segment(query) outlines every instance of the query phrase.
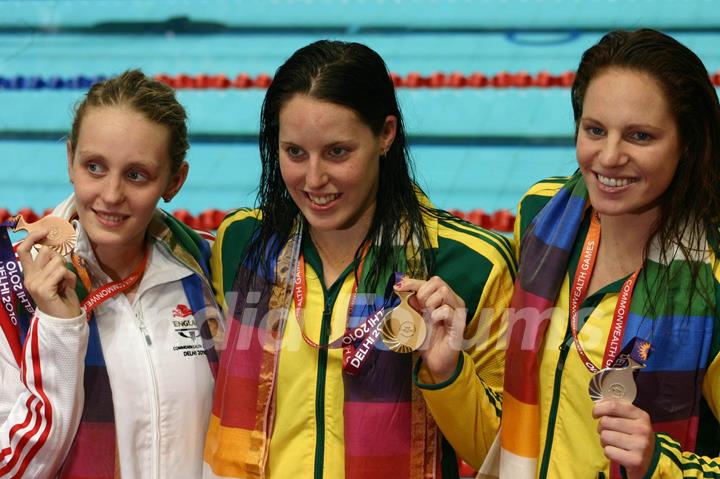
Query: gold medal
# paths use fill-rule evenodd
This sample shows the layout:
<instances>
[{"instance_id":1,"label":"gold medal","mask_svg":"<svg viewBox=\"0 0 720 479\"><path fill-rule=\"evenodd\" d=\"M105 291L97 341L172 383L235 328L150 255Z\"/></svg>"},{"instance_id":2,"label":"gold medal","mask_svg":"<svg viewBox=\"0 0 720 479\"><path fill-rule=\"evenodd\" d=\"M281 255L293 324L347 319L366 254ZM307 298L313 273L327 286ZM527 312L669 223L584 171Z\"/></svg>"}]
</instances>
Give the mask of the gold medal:
<instances>
[{"instance_id":1,"label":"gold medal","mask_svg":"<svg viewBox=\"0 0 720 479\"><path fill-rule=\"evenodd\" d=\"M392 309L384 319L381 330L383 342L390 350L401 353L406 353L418 350L423 344L427 336L427 327L423 318L417 311L408 304L408 300L415 292L396 292L401 301L398 306Z\"/></svg>"},{"instance_id":2,"label":"gold medal","mask_svg":"<svg viewBox=\"0 0 720 479\"><path fill-rule=\"evenodd\" d=\"M633 375L633 371L641 366L631 360L631 364L625 367L617 368L607 368L597 371L593 376L589 385L589 393L591 398L594 402L598 402L604 399L611 399L631 403L635 400L637 393L637 389Z\"/></svg>"},{"instance_id":3,"label":"gold medal","mask_svg":"<svg viewBox=\"0 0 720 479\"><path fill-rule=\"evenodd\" d=\"M74 249L76 242L76 233L72 225L67 221L61 218L54 216L46 216L33 223L28 223L20 216L16 225L13 229L13 231L23 230L30 233L39 229L44 229L48 231L47 235L39 244L49 247L64 256L69 253Z\"/></svg>"}]
</instances>

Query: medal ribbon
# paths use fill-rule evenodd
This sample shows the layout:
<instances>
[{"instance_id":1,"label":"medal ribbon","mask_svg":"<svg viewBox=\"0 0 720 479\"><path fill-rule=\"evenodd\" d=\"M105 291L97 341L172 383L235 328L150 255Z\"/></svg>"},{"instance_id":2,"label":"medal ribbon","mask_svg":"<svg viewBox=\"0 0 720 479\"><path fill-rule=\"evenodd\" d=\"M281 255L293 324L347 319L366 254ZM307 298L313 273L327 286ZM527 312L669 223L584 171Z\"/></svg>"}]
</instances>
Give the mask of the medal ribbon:
<instances>
[{"instance_id":1,"label":"medal ribbon","mask_svg":"<svg viewBox=\"0 0 720 479\"><path fill-rule=\"evenodd\" d=\"M380 327L386 313L386 307L382 308L372 314L356 327L352 328L347 327L345 333L340 337L326 344L317 344L305 334L304 329L303 311L307 290L304 257L301 252L298 261L293 292L293 297L295 305L295 315L302 336L306 343L315 349L330 348L343 348L343 370L350 374L358 374L380 336ZM369 248L368 243L363 250L351 292L346 319L348 325L357 297L358 282L361 277L366 256ZM356 347L355 343L360 343L360 347Z\"/></svg>"},{"instance_id":2,"label":"medal ribbon","mask_svg":"<svg viewBox=\"0 0 720 479\"><path fill-rule=\"evenodd\" d=\"M15 227L20 215L8 218L5 222L0 223L0 300L2 311L0 311L0 328L8 343L18 366L21 364L22 348L17 315L15 308L15 298L29 298L24 287L18 263L7 229ZM34 309L30 301L20 301L30 314L34 314Z\"/></svg>"},{"instance_id":3,"label":"medal ribbon","mask_svg":"<svg viewBox=\"0 0 720 479\"><path fill-rule=\"evenodd\" d=\"M354 375L359 373L370 353L375 347L381 333L381 328L384 318L387 313L387 309L383 307L371 315L362 323L355 328L349 328L343 338L343 370L348 373ZM355 347L355 341L359 341L359 347Z\"/></svg>"},{"instance_id":4,"label":"medal ribbon","mask_svg":"<svg viewBox=\"0 0 720 479\"><path fill-rule=\"evenodd\" d=\"M16 299L30 315L34 314L35 310L30 297L25 288L21 272L21 268L14 251L13 246L8 233L8 228L15 228L20 218L20 214L9 218L0 224L0 299L9 319L13 326L18 325L18 316L15 307Z\"/></svg>"},{"instance_id":5,"label":"medal ribbon","mask_svg":"<svg viewBox=\"0 0 720 479\"><path fill-rule=\"evenodd\" d=\"M593 213L590 226L582 251L582 255L575 274L570 295L570 318L573 341L577 351L582 361L589 370L594 373L600 369L589 359L578 338L579 308L586 296L596 259L600 241L600 222L597 213ZM626 325L626 320L629 310L634 289L639 273L638 269L623 283L614 312L612 324L608 338L602 363L603 368L612 367L615 363L619 353Z\"/></svg>"},{"instance_id":6,"label":"medal ribbon","mask_svg":"<svg viewBox=\"0 0 720 479\"><path fill-rule=\"evenodd\" d=\"M86 311L88 321L90 320L92 311L111 298L132 288L142 277L146 268L149 254L147 250L143 259L135 270L123 279L106 284L88 294L81 304L82 308ZM91 285L88 273L83 261L77 254L72 254L71 259L85 288L90 291Z\"/></svg>"}]
</instances>

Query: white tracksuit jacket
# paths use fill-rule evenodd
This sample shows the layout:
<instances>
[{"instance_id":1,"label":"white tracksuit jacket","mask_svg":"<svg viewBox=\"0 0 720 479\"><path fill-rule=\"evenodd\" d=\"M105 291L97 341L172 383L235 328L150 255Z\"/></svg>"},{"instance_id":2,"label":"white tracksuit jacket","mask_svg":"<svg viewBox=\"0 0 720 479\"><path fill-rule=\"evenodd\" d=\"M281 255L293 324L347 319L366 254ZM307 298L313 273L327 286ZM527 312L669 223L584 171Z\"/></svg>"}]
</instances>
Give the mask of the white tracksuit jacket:
<instances>
[{"instance_id":1,"label":"white tracksuit jacket","mask_svg":"<svg viewBox=\"0 0 720 479\"><path fill-rule=\"evenodd\" d=\"M156 243L151 249L148 265L132 304L121 294L107 301L96 310L97 323L112 391L120 468L123 479L191 479L201 477L204 440L209 418L214 383L192 315L187 316L188 303L180 280L193 273ZM88 342L88 327L84 316L71 319L60 319L38 312L32 322L25 345L22 369L18 369L5 337L0 333L0 478L20 477L38 479L55 477L73 440L83 409L84 359ZM84 232L78 227L77 253L87 261L91 277L103 284L111 280L99 268ZM53 421L45 420L50 407Z\"/></svg>"}]
</instances>

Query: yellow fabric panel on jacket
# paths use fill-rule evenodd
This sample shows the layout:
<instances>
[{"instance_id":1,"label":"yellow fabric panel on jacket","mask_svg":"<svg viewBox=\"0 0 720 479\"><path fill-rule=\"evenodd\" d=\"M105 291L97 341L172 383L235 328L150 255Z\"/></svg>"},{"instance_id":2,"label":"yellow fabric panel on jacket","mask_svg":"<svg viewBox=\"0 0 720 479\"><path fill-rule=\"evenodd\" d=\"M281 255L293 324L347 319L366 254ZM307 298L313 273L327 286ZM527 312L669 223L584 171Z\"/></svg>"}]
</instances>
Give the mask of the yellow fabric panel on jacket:
<instances>
[{"instance_id":1,"label":"yellow fabric panel on jacket","mask_svg":"<svg viewBox=\"0 0 720 479\"><path fill-rule=\"evenodd\" d=\"M316 423L316 388L318 380L318 354L302 337L295 314L294 302L288 318L279 361L279 371L277 377L275 426L271 437L268 467L268 478L313 478L317 443ZM344 477L344 390L342 374L342 349L329 349L328 361L325 379L324 412L323 477ZM307 296L303 318L305 334L315 343L319 343L324 305L323 289L317 274L310 265L306 263ZM345 332L348 304L355 276L351 273L346 277L333 308L330 340L340 337Z\"/></svg>"},{"instance_id":2,"label":"yellow fabric panel on jacket","mask_svg":"<svg viewBox=\"0 0 720 479\"><path fill-rule=\"evenodd\" d=\"M582 477L588 470L609 473L607 460L604 455L597 431L597 420L583 411L590 411L593 406L588 390L592 374L583 363L572 340L563 369L562 381L559 387L559 400L554 429L552 433L552 459L549 464L547 477ZM562 318L569 311L569 277L566 273L557 301L541 355L540 392L541 425L540 430L540 452L544 451L546 441L549 435L548 426L551 404L555 387L554 381L560 354L560 347L566 334L567 318ZM612 317L618 297L616 293L607 293L579 331L578 338L588 357L597 365L601 364L610 327L606 318ZM577 461L578 454L582 455L583 461Z\"/></svg>"}]
</instances>

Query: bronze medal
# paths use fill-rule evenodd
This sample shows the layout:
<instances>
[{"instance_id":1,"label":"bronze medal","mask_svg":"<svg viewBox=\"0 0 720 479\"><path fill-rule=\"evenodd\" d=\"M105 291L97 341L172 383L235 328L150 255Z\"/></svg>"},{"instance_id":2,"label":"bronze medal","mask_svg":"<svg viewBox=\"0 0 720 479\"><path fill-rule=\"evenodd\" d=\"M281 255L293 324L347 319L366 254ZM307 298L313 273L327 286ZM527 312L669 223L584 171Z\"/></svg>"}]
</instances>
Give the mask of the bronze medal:
<instances>
[{"instance_id":1,"label":"bronze medal","mask_svg":"<svg viewBox=\"0 0 720 479\"><path fill-rule=\"evenodd\" d=\"M423 344L427 336L427 327L423 318L419 313L408 304L408 300L415 292L396 292L401 301L398 306L392 309L384 319L381 330L383 342L390 350L401 353L406 353L418 350Z\"/></svg>"},{"instance_id":2,"label":"bronze medal","mask_svg":"<svg viewBox=\"0 0 720 479\"><path fill-rule=\"evenodd\" d=\"M20 216L16 225L13 229L13 231L23 230L30 233L39 229L44 229L48 231L47 236L38 244L51 248L64 256L69 253L74 249L76 242L76 233L72 225L67 221L61 218L54 216L46 216L33 223L28 223Z\"/></svg>"}]
</instances>

